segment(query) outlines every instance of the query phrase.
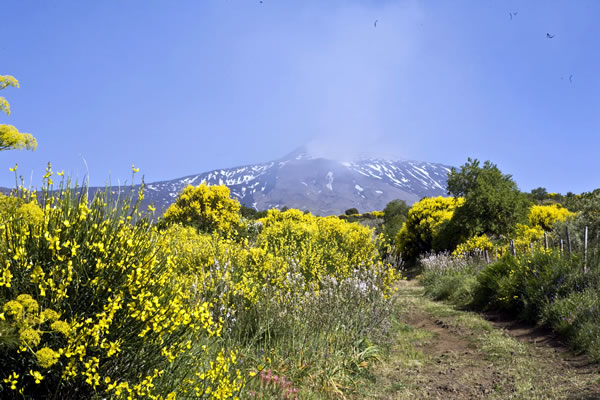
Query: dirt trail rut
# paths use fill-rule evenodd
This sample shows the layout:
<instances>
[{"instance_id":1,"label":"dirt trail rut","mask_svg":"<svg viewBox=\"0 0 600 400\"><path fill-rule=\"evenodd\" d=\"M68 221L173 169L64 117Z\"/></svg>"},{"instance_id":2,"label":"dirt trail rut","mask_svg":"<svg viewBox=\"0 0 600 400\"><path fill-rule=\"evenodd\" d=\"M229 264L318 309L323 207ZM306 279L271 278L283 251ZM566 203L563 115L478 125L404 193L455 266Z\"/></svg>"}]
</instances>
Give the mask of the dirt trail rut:
<instances>
[{"instance_id":1,"label":"dirt trail rut","mask_svg":"<svg viewBox=\"0 0 600 400\"><path fill-rule=\"evenodd\" d=\"M402 283L398 308L398 334L388 359L375 371L376 380L372 387L361 394L362 398L393 399L600 399L600 369L584 357L573 355L550 332L515 322L500 315L488 315L489 322L477 314L460 311L446 305L430 301L423 296L423 288L411 281Z\"/></svg>"}]
</instances>

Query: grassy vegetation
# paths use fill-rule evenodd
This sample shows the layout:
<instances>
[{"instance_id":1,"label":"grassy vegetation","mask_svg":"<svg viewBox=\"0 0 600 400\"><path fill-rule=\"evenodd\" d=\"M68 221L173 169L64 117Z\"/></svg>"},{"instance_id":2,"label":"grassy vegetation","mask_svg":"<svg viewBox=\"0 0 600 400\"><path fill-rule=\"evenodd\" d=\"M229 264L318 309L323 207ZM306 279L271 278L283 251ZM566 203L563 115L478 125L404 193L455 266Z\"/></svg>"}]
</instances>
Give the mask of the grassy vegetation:
<instances>
[{"instance_id":1,"label":"grassy vegetation","mask_svg":"<svg viewBox=\"0 0 600 400\"><path fill-rule=\"evenodd\" d=\"M410 212L402 202L393 206L394 213L372 213L342 217L319 217L297 210L273 210L260 214L245 212L224 187L187 187L156 224L151 206L147 211L137 209L144 193L140 190L136 201L107 192L88 198L87 189L74 187L66 179L54 185L49 167L42 192L31 192L19 187L11 197L0 197L0 253L4 261L0 269L0 398L131 398L170 399L196 397L209 399L246 398L315 399L394 396L410 398L461 391L466 386L465 397L527 398L531 394L542 398L563 395L563 377L533 360L529 349L468 310L503 310L552 327L575 346L599 360L600 273L599 262L591 254L587 261L591 271L583 272L581 259L537 247L517 257L505 256L489 266L483 259L448 253L421 257L423 288L400 283L398 256L390 245L391 226L399 227L408 215L407 243L416 244L414 256L431 245L452 215L447 206L459 204L453 199L427 201ZM549 227L563 215L562 223L572 223L561 208L538 208L536 223ZM486 235L473 236L459 248L470 251L493 243ZM543 371L558 383L557 389L534 387L540 376L534 370ZM532 235L539 235L542 227L520 225L522 244ZM439 218L427 226L419 223L421 217L429 221L432 208ZM433 373L451 377L434 386ZM455 307L425 299L423 295L452 303ZM408 235L411 226L425 229L417 235ZM381 235L365 224L375 221ZM425 244L412 238L428 238ZM490 382L475 387L474 382Z\"/></svg>"},{"instance_id":2,"label":"grassy vegetation","mask_svg":"<svg viewBox=\"0 0 600 400\"><path fill-rule=\"evenodd\" d=\"M355 392L362 381L372 379L372 370L389 341L392 327L390 316L395 299L394 285L400 275L382 261L371 229L333 217L321 218L297 210L271 211L257 222L244 219L226 187L187 188L157 226L152 221L152 210L143 213L130 198L121 198L101 192L88 200L86 188L73 188L66 179L54 187L49 167L41 194L19 189L12 199L1 197L0 252L4 261L0 270L0 398L132 398L165 399L188 398L340 398Z\"/></svg>"},{"instance_id":3,"label":"grassy vegetation","mask_svg":"<svg viewBox=\"0 0 600 400\"><path fill-rule=\"evenodd\" d=\"M465 399L479 398L502 399L539 399L584 398L595 395L598 382L596 375L587 370L570 367L553 348L533 346L522 342L494 326L477 313L461 310L452 305L435 302L424 296L424 289L410 281L402 282L395 313L397 319L394 342L383 362L375 371L377 379L369 385L365 385L354 398L393 399L421 399L442 398Z\"/></svg>"},{"instance_id":4,"label":"grassy vegetation","mask_svg":"<svg viewBox=\"0 0 600 400\"><path fill-rule=\"evenodd\" d=\"M447 255L432 256L422 259L423 267L423 281L428 295L437 300L444 300L463 308L479 310L498 310L506 312L527 321L548 326L563 337L575 349L583 351L596 360L600 360L600 330L597 323L600 318L600 275L598 264L589 260L590 269L585 273L582 261L577 255L568 256L551 250L522 253L515 257L508 255L497 261L488 265L480 258L456 259Z\"/></svg>"}]
</instances>

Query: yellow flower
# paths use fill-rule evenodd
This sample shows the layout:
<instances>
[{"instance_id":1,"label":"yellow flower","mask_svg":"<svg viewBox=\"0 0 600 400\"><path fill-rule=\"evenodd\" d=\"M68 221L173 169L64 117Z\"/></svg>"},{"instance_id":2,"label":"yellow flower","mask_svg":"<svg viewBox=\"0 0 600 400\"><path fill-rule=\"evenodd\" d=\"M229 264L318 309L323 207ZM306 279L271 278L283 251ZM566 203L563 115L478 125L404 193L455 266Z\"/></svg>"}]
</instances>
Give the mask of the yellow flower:
<instances>
[{"instance_id":1,"label":"yellow flower","mask_svg":"<svg viewBox=\"0 0 600 400\"><path fill-rule=\"evenodd\" d=\"M14 172L17 170L18 164L14 164L16 165L12 168L9 168L9 171Z\"/></svg>"},{"instance_id":2,"label":"yellow flower","mask_svg":"<svg viewBox=\"0 0 600 400\"><path fill-rule=\"evenodd\" d=\"M57 172L58 177L59 176L63 176L64 174L64 170L60 171L62 172Z\"/></svg>"},{"instance_id":3,"label":"yellow flower","mask_svg":"<svg viewBox=\"0 0 600 400\"><path fill-rule=\"evenodd\" d=\"M22 304L26 312L33 313L37 313L39 309L39 306L36 300L33 299L30 295L26 294L22 294L17 297L17 301L21 304Z\"/></svg>"},{"instance_id":4,"label":"yellow flower","mask_svg":"<svg viewBox=\"0 0 600 400\"><path fill-rule=\"evenodd\" d=\"M16 319L18 319L22 318L23 309L23 305L22 304L18 302L13 300L8 302L3 306L3 310L8 316L12 316Z\"/></svg>"},{"instance_id":5,"label":"yellow flower","mask_svg":"<svg viewBox=\"0 0 600 400\"><path fill-rule=\"evenodd\" d=\"M61 333L65 336L69 336L70 330L71 330L70 326L67 322L63 321L56 321L51 324L51 329L57 332Z\"/></svg>"},{"instance_id":6,"label":"yellow flower","mask_svg":"<svg viewBox=\"0 0 600 400\"><path fill-rule=\"evenodd\" d=\"M547 231L551 230L554 224L559 221L564 221L575 216L575 213L570 212L568 209L564 208L559 204L552 205L544 205L546 206L536 205L532 206L529 213L529 224L535 227L538 226Z\"/></svg>"},{"instance_id":7,"label":"yellow flower","mask_svg":"<svg viewBox=\"0 0 600 400\"><path fill-rule=\"evenodd\" d=\"M44 379L44 378L39 371L35 371L31 370L29 372L31 376L35 379L35 383L38 384Z\"/></svg>"},{"instance_id":8,"label":"yellow flower","mask_svg":"<svg viewBox=\"0 0 600 400\"><path fill-rule=\"evenodd\" d=\"M44 347L36 352L36 357L39 364L42 368L49 368L57 362L60 355L50 348Z\"/></svg>"},{"instance_id":9,"label":"yellow flower","mask_svg":"<svg viewBox=\"0 0 600 400\"><path fill-rule=\"evenodd\" d=\"M40 335L39 335L38 331L35 330L31 328L28 328L20 332L19 338L21 343L30 347L34 347L38 345L40 343L41 339Z\"/></svg>"},{"instance_id":10,"label":"yellow flower","mask_svg":"<svg viewBox=\"0 0 600 400\"><path fill-rule=\"evenodd\" d=\"M139 168L135 168L134 164L132 164L132 169L133 173L135 173L139 172Z\"/></svg>"},{"instance_id":11,"label":"yellow flower","mask_svg":"<svg viewBox=\"0 0 600 400\"><path fill-rule=\"evenodd\" d=\"M60 317L58 313L55 311L51 309L45 309L42 313L43 317L47 320L53 321L57 321L59 318Z\"/></svg>"},{"instance_id":12,"label":"yellow flower","mask_svg":"<svg viewBox=\"0 0 600 400\"><path fill-rule=\"evenodd\" d=\"M12 372L7 378L3 379L4 382L10 384L11 386L10 385L11 390L16 390L16 385L18 382L17 380L19 376L16 372Z\"/></svg>"}]
</instances>

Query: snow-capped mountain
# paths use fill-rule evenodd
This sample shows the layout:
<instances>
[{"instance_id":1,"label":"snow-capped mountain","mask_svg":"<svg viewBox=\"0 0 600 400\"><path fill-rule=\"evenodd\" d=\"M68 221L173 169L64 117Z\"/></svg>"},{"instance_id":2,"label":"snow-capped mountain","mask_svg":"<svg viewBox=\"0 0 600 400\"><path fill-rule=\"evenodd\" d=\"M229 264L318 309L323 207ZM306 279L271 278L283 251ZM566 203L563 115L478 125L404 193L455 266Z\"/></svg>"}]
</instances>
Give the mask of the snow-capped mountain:
<instances>
[{"instance_id":1,"label":"snow-capped mountain","mask_svg":"<svg viewBox=\"0 0 600 400\"><path fill-rule=\"evenodd\" d=\"M383 209L388 202L395 199L401 199L411 204L426 196L446 195L447 172L451 169L444 165L434 163L414 161L398 161L374 158L343 161L312 157L305 149L299 149L281 159L265 163L210 171L177 179L146 184L144 203L154 204L157 210L164 211L187 185L198 185L205 181L208 185L226 185L230 188L232 196L238 199L243 205L261 210L265 209L287 207L310 211L319 215L341 214L347 209L355 207L361 212Z\"/></svg>"}]
</instances>

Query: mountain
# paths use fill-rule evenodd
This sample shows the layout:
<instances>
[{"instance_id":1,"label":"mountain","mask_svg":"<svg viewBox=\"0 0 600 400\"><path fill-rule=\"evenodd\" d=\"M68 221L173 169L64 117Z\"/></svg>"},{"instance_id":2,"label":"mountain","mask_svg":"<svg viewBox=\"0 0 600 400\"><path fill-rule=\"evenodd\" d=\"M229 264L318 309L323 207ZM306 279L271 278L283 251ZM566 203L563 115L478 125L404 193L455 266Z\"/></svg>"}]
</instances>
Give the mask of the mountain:
<instances>
[{"instance_id":1,"label":"mountain","mask_svg":"<svg viewBox=\"0 0 600 400\"><path fill-rule=\"evenodd\" d=\"M383 209L388 202L395 199L401 199L411 204L426 196L446 195L447 174L451 168L444 165L426 162L372 158L364 158L351 161L339 161L313 156L305 149L301 148L280 159L264 163L216 170L171 180L147 184L144 203L155 205L157 211L164 211L187 185L198 185L205 181L208 185L226 185L230 188L232 196L248 207L253 207L259 210L285 207L308 210L315 214L322 215L341 214L347 209L355 207L361 212Z\"/></svg>"}]
</instances>

